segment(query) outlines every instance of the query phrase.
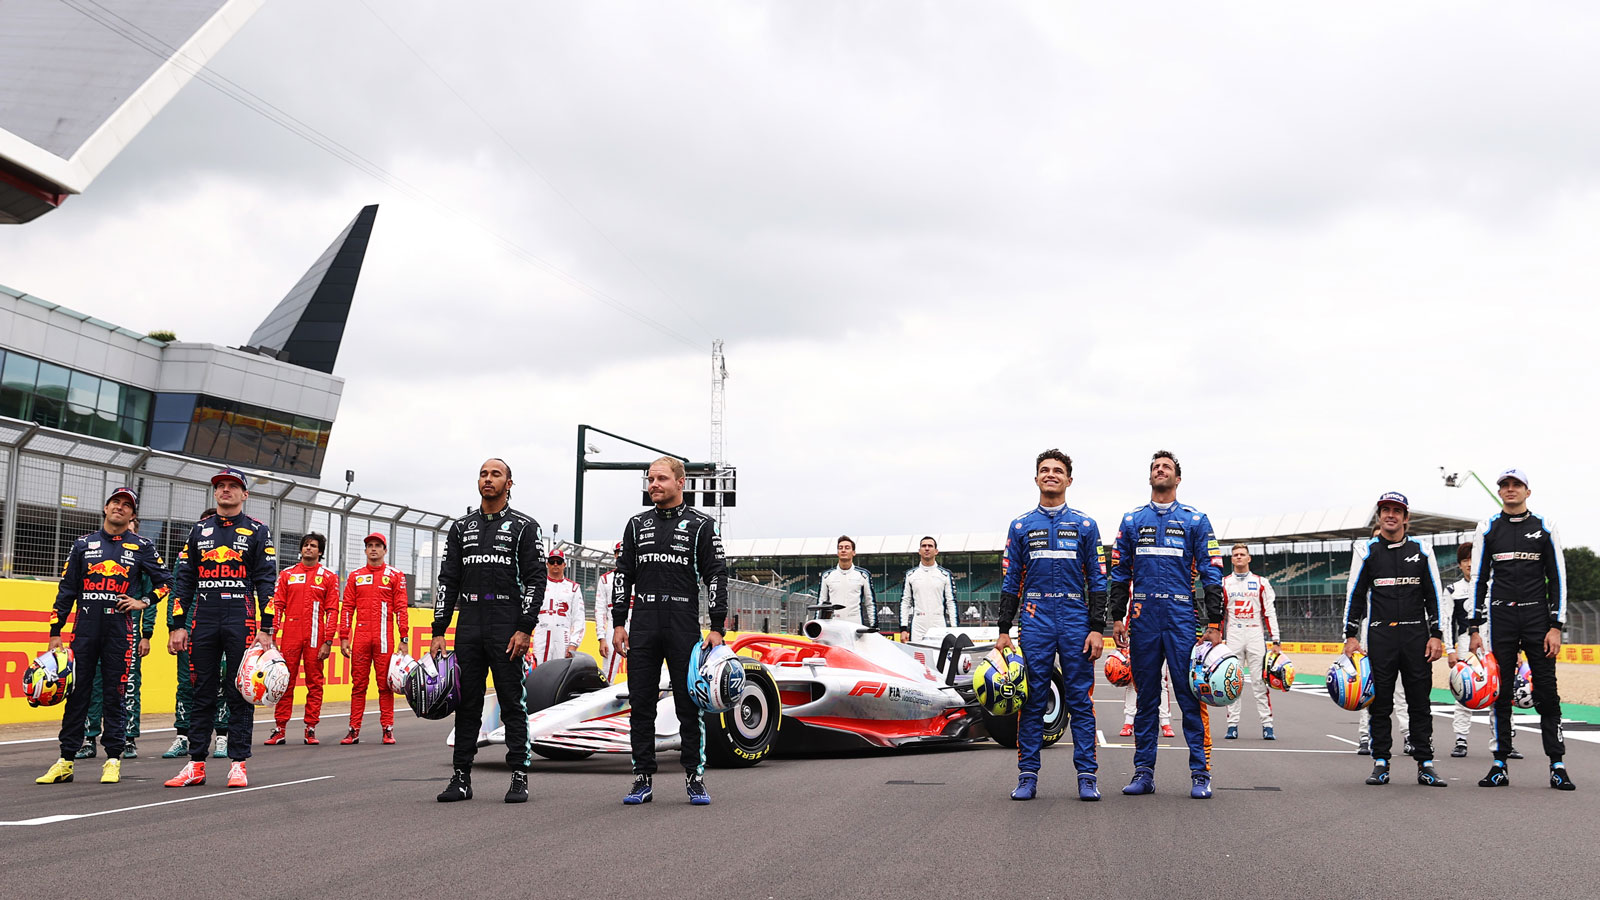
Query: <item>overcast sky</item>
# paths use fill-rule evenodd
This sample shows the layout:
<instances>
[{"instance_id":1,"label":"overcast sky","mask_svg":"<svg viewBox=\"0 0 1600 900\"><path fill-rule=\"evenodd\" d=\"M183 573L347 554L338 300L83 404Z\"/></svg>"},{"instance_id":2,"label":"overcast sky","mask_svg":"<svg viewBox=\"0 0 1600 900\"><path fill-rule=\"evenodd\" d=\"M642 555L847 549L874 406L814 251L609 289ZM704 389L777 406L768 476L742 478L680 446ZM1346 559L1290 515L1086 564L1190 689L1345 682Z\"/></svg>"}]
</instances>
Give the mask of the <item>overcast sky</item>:
<instances>
[{"instance_id":1,"label":"overcast sky","mask_svg":"<svg viewBox=\"0 0 1600 900\"><path fill-rule=\"evenodd\" d=\"M336 373L348 380L324 473L332 484L354 468L360 493L454 514L473 501L477 464L495 454L515 466L515 505L571 535L575 432L581 421L704 460L709 450L712 338L728 342L727 455L741 476L729 537L998 531L1035 501L1033 455L1058 445L1076 460L1069 501L1113 529L1119 514L1147 500L1146 460L1164 446L1185 465L1180 498L1220 519L1369 504L1385 489L1407 492L1417 508L1480 518L1495 508L1479 488L1445 489L1438 467L1483 475L1520 465L1569 544L1600 544L1593 487L1571 469L1574 449L1594 446L1595 235L1600 234L1600 8L1578 2L1529 8L1454 2L1303 8L1290 4L530 3L270 0L214 62L214 71L392 175L379 181L199 81L190 84L85 193L30 226L0 228L0 283L135 329L172 328L182 340L239 345L364 203L381 205ZM586 537L609 539L639 506L635 475L597 472L589 477ZM599 461L645 458L606 438Z\"/></svg>"}]
</instances>

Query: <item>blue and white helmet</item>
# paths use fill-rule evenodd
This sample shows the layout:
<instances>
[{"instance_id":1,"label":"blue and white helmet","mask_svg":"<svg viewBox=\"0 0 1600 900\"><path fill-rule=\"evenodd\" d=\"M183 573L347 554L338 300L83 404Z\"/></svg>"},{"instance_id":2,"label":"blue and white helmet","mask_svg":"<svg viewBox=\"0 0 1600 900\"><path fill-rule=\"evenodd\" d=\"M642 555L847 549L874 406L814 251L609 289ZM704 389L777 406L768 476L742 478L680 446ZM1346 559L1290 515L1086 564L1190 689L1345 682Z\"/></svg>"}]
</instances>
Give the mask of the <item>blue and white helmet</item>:
<instances>
[{"instance_id":1,"label":"blue and white helmet","mask_svg":"<svg viewBox=\"0 0 1600 900\"><path fill-rule=\"evenodd\" d=\"M1214 644L1203 641L1192 650L1189 677L1190 689L1199 700L1211 706L1228 706L1241 694L1243 668L1236 654L1224 643Z\"/></svg>"},{"instance_id":2,"label":"blue and white helmet","mask_svg":"<svg viewBox=\"0 0 1600 900\"><path fill-rule=\"evenodd\" d=\"M695 704L705 712L724 713L732 710L744 686L745 674L743 661L723 644L703 652L701 643L696 643L691 653L689 664L691 675L690 691Z\"/></svg>"}]
</instances>

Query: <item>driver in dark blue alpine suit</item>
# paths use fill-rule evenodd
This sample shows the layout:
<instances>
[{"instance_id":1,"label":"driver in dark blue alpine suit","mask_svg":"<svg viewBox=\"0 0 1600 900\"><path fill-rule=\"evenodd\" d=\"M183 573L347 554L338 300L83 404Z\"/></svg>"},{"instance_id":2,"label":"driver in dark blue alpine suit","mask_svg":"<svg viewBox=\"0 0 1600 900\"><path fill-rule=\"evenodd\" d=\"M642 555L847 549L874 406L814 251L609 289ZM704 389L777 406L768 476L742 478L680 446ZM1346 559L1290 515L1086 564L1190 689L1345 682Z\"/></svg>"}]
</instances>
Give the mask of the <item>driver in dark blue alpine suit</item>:
<instances>
[{"instance_id":1,"label":"driver in dark blue alpine suit","mask_svg":"<svg viewBox=\"0 0 1600 900\"><path fill-rule=\"evenodd\" d=\"M1071 484L1072 461L1059 450L1049 449L1037 456L1035 481L1040 491L1039 506L1014 520L1008 530L997 648L1010 646L1009 629L1020 611L1018 640L1026 663L1029 690L1018 720L1019 783L1011 798L1026 801L1035 797L1046 713L1054 668L1058 655L1065 680L1064 706L1070 717L1080 800L1098 800L1095 722L1091 696L1095 678L1094 663L1103 649L1106 601L1105 562L1098 527L1092 518L1065 505L1065 489Z\"/></svg>"},{"instance_id":2,"label":"driver in dark blue alpine suit","mask_svg":"<svg viewBox=\"0 0 1600 900\"><path fill-rule=\"evenodd\" d=\"M1224 607L1222 580L1223 557L1209 519L1196 509L1176 503L1176 488L1181 479L1181 467L1169 451L1158 451L1152 458L1150 469L1151 502L1124 515L1116 539L1109 578L1110 616L1116 623L1112 632L1119 646L1131 646L1130 656L1138 697L1135 725L1135 773L1124 794L1153 794L1158 734L1157 725L1163 662L1175 682L1186 681L1198 623L1193 586L1197 574L1204 587L1204 631L1200 640L1222 643L1220 628ZM1207 709L1184 684L1173 691L1182 712L1184 733L1189 749L1193 799L1210 798L1210 741ZM1127 625L1123 620L1132 600L1132 614Z\"/></svg>"}]
</instances>

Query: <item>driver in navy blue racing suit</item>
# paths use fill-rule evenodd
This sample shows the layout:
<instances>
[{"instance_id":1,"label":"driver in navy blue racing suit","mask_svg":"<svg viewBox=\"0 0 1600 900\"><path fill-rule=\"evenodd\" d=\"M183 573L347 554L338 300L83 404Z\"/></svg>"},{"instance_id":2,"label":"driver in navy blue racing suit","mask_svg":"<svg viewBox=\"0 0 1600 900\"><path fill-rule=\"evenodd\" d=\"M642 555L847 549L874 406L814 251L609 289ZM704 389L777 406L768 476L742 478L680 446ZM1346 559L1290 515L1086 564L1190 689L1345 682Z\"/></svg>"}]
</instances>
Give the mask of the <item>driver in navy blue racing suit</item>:
<instances>
[{"instance_id":1,"label":"driver in navy blue racing suit","mask_svg":"<svg viewBox=\"0 0 1600 900\"><path fill-rule=\"evenodd\" d=\"M1036 794L1044 725L1053 672L1058 654L1065 679L1064 705L1070 718L1080 800L1100 800L1097 783L1096 730L1092 700L1095 661L1102 651L1106 603L1105 562L1098 527L1092 518L1066 505L1065 491L1072 481L1072 460L1053 447L1037 456L1035 482L1040 490L1038 507L1012 521L1006 543L1006 573L1002 588L997 649L1010 647L1009 629L1020 610L1019 643L1026 663L1028 691L1018 722L1019 781L1011 796L1016 800L1032 800Z\"/></svg>"},{"instance_id":2,"label":"driver in navy blue racing suit","mask_svg":"<svg viewBox=\"0 0 1600 900\"><path fill-rule=\"evenodd\" d=\"M1186 680L1196 636L1197 618L1193 585L1197 575L1203 585L1205 628L1200 640L1222 643L1220 626L1224 609L1222 581L1223 558L1208 516L1175 500L1182 468L1169 451L1156 451L1150 465L1151 502L1125 514L1116 539L1109 578L1110 616L1116 623L1113 632L1119 646L1131 646L1130 656L1138 697L1135 725L1135 773L1124 794L1153 794L1158 735L1157 724L1163 662L1175 681ZM1180 706L1191 771L1191 798L1211 798L1209 712L1184 683L1172 691ZM1124 623L1131 602L1132 614Z\"/></svg>"}]
</instances>

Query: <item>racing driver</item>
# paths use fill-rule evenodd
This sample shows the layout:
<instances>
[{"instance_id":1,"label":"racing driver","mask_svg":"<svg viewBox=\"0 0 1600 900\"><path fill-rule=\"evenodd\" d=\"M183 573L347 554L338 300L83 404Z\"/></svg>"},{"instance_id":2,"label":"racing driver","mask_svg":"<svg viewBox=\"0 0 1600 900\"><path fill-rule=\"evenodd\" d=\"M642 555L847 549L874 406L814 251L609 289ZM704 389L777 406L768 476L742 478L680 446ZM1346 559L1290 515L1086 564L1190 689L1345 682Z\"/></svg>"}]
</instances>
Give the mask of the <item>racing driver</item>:
<instances>
[{"instance_id":1,"label":"racing driver","mask_svg":"<svg viewBox=\"0 0 1600 900\"><path fill-rule=\"evenodd\" d=\"M101 529L77 539L69 551L50 618L49 651L63 648L61 633L69 615L75 615L72 645L74 660L80 671L99 676L104 704L104 729L102 741L108 755L102 771L101 783L119 783L125 741L126 709L123 700L138 641L135 630L141 614L157 591L170 586L171 577L153 543L129 528L137 510L137 496L131 488L117 488L105 502ZM83 744L88 708L94 692L81 682L67 696L59 735L61 757L36 783L72 782L75 755ZM146 577L152 587L144 596L133 596Z\"/></svg>"},{"instance_id":2,"label":"racing driver","mask_svg":"<svg viewBox=\"0 0 1600 900\"><path fill-rule=\"evenodd\" d=\"M1072 459L1053 447L1036 457L1037 508L1014 519L1007 533L1005 577L1002 585L997 650L1011 646L1009 631L1020 610L1019 641L1027 669L1028 693L1021 711L1017 730L1019 779L1011 799L1024 801L1035 798L1050 683L1058 655L1065 680L1064 704L1069 715L1080 801L1100 800L1097 782L1096 733L1092 696L1095 674L1094 662L1103 651L1106 601L1105 562L1098 527L1092 518L1066 505L1065 490L1072 482Z\"/></svg>"},{"instance_id":3,"label":"racing driver","mask_svg":"<svg viewBox=\"0 0 1600 900\"><path fill-rule=\"evenodd\" d=\"M573 656L584 639L587 627L582 591L578 584L566 578L566 555L557 549L546 557L548 577L536 627L532 635L530 654L535 665Z\"/></svg>"},{"instance_id":4,"label":"racing driver","mask_svg":"<svg viewBox=\"0 0 1600 900\"><path fill-rule=\"evenodd\" d=\"M655 508L633 516L626 525L614 580L612 644L628 658L631 744L634 782L623 802L629 805L651 802L655 770L655 726L661 666L667 665L681 736L681 761L686 773L686 789L692 805L711 803L704 781L704 732L701 714L690 693L688 663L693 646L701 641L698 580L709 588L709 631L702 646L707 649L722 644L727 612L727 576L721 541L713 520L683 502L685 471L681 460L661 456L647 470L647 489Z\"/></svg>"},{"instance_id":5,"label":"racing driver","mask_svg":"<svg viewBox=\"0 0 1600 900\"><path fill-rule=\"evenodd\" d=\"M408 636L409 630L406 583L404 573L386 563L387 541L383 532L373 532L363 540L367 564L349 574L340 608L339 635L342 653L351 660L351 701L348 732L340 743L346 745L359 743L359 734L364 715L368 672L372 672L376 685L383 745L394 745L394 694L388 682L390 655L395 649L394 636L398 630L400 651L409 652Z\"/></svg>"},{"instance_id":6,"label":"racing driver","mask_svg":"<svg viewBox=\"0 0 1600 900\"><path fill-rule=\"evenodd\" d=\"M517 804L528 800L527 774L532 762L532 748L529 740L522 657L526 654L546 583L538 522L510 507L511 468L503 459L490 458L481 465L478 480L480 507L452 523L439 572L430 650L436 657L448 651L445 633L458 604L461 612L456 627L456 656L461 673L460 698L456 711L452 780L436 799L442 803L472 799L471 774L483 712L487 678L492 672L506 731L506 761L514 772L504 801Z\"/></svg>"},{"instance_id":7,"label":"racing driver","mask_svg":"<svg viewBox=\"0 0 1600 900\"><path fill-rule=\"evenodd\" d=\"M1135 773L1122 793L1136 795L1153 793L1157 747L1157 724L1163 663L1177 680L1187 673L1199 623L1192 586L1197 573L1203 585L1205 628L1199 640L1222 643L1220 625L1223 613L1222 556L1209 518L1195 508L1177 503L1176 492L1181 479L1181 465L1169 451L1157 450L1148 469L1152 501L1124 515L1114 546L1109 588L1114 637L1119 646L1129 646L1138 699L1135 726ZM1211 798L1209 721L1207 710L1185 685L1173 690L1180 708L1191 770L1191 798Z\"/></svg>"},{"instance_id":8,"label":"racing driver","mask_svg":"<svg viewBox=\"0 0 1600 900\"><path fill-rule=\"evenodd\" d=\"M193 525L179 560L172 594L173 626L169 638L169 652L188 649L195 680L189 737L190 763L165 785L171 787L204 784L207 746L212 732L220 678L229 709L227 752L231 762L227 787L248 787L245 762L251 755L254 709L234 684L246 647L253 644L269 650L273 645L273 601L276 577L275 549L268 526L242 513L248 493L244 473L227 466L211 478L216 512Z\"/></svg>"},{"instance_id":9,"label":"racing driver","mask_svg":"<svg viewBox=\"0 0 1600 900\"><path fill-rule=\"evenodd\" d=\"M331 654L331 641L336 631L339 594L337 574L321 564L325 536L312 532L303 536L300 545L300 558L297 564L280 572L274 596L275 616L279 632L278 645L288 667L289 685L274 711L275 727L264 744L271 746L285 743L287 723L292 714L295 688L303 660L308 690L304 713L304 742L309 745L319 745L314 729L319 722L324 687L323 662Z\"/></svg>"}]
</instances>

